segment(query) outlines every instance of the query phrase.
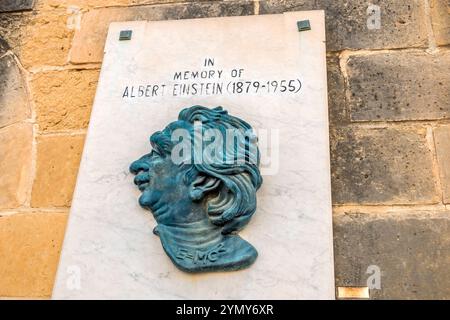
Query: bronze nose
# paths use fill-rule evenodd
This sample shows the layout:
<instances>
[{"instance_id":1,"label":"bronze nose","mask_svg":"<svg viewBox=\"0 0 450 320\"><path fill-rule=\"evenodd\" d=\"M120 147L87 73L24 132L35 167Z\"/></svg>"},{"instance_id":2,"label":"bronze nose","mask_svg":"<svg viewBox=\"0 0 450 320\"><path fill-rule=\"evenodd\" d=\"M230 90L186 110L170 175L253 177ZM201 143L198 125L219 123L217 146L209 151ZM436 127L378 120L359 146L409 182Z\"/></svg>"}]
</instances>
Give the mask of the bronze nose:
<instances>
[{"instance_id":1,"label":"bronze nose","mask_svg":"<svg viewBox=\"0 0 450 320\"><path fill-rule=\"evenodd\" d=\"M131 164L129 169L131 173L136 174L137 174L141 171L143 171L148 172L150 167L149 168L149 164L144 161L140 159L135 161Z\"/></svg>"}]
</instances>

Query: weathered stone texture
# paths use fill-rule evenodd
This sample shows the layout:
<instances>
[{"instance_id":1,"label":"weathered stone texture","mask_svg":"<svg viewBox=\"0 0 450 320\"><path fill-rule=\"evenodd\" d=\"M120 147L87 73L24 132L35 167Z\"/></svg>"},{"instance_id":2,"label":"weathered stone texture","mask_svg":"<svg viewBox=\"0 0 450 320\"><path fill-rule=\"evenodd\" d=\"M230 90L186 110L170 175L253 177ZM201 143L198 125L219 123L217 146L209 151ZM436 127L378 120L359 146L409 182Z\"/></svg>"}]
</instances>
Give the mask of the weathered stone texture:
<instances>
[{"instance_id":1,"label":"weathered stone texture","mask_svg":"<svg viewBox=\"0 0 450 320\"><path fill-rule=\"evenodd\" d=\"M450 50L445 50L435 54L429 54L422 52L394 52L351 56L347 62L347 70L350 94L348 104L351 119L355 121L387 121L437 119L450 118Z\"/></svg>"},{"instance_id":2,"label":"weathered stone texture","mask_svg":"<svg viewBox=\"0 0 450 320\"><path fill-rule=\"evenodd\" d=\"M381 273L381 290L374 289L370 291L371 298L376 299L450 299L450 274L448 270L450 263L450 212L439 213L435 212L428 212L406 213L397 213L376 214L370 213L335 215L334 220L334 247L336 286L366 286L368 277L374 273L366 274L367 268L372 265L379 266Z\"/></svg>"},{"instance_id":3,"label":"weathered stone texture","mask_svg":"<svg viewBox=\"0 0 450 320\"><path fill-rule=\"evenodd\" d=\"M0 129L0 155L1 159L0 164L0 209L7 208L15 208L25 204L29 188L31 177L31 167L32 131L32 125L27 123L19 123Z\"/></svg>"},{"instance_id":4,"label":"weathered stone texture","mask_svg":"<svg viewBox=\"0 0 450 320\"><path fill-rule=\"evenodd\" d=\"M26 68L47 65L57 66L66 64L68 59L68 54L71 44L72 37L74 32L73 27L69 27L68 23L68 19L70 15L66 10L54 10L50 11L41 11L34 15L26 25L20 52L20 58L22 63Z\"/></svg>"},{"instance_id":5,"label":"weathered stone texture","mask_svg":"<svg viewBox=\"0 0 450 320\"><path fill-rule=\"evenodd\" d=\"M32 14L30 13L2 13L0 16L0 38L4 48L1 50L10 49L18 56L19 56L22 43L27 23L28 23Z\"/></svg>"},{"instance_id":6,"label":"weathered stone texture","mask_svg":"<svg viewBox=\"0 0 450 320\"><path fill-rule=\"evenodd\" d=\"M446 45L450 44L450 0L429 0L430 5L431 9L431 17L434 35L436 40L436 45Z\"/></svg>"},{"instance_id":7,"label":"weathered stone texture","mask_svg":"<svg viewBox=\"0 0 450 320\"><path fill-rule=\"evenodd\" d=\"M345 93L345 81L339 65L339 57L337 56L331 55L327 57L327 77L328 93L328 97L329 119L331 124L342 124L347 122L346 100Z\"/></svg>"},{"instance_id":8,"label":"weathered stone texture","mask_svg":"<svg viewBox=\"0 0 450 320\"><path fill-rule=\"evenodd\" d=\"M31 10L33 7L35 0L2 0L0 3L0 13L3 12L22 11L27 10Z\"/></svg>"},{"instance_id":9,"label":"weathered stone texture","mask_svg":"<svg viewBox=\"0 0 450 320\"><path fill-rule=\"evenodd\" d=\"M445 204L450 204L450 127L449 125L437 127L434 131L434 135L437 155L442 188L443 190L443 200Z\"/></svg>"},{"instance_id":10,"label":"weathered stone texture","mask_svg":"<svg viewBox=\"0 0 450 320\"><path fill-rule=\"evenodd\" d=\"M35 180L33 185L31 207L65 207L70 206L75 185L84 142L84 135L57 135L55 136L42 136L37 139L37 167Z\"/></svg>"},{"instance_id":11,"label":"weathered stone texture","mask_svg":"<svg viewBox=\"0 0 450 320\"><path fill-rule=\"evenodd\" d=\"M6 216L0 216L0 296L9 297L49 297L51 293L64 234L67 217L67 213L63 212L57 213L40 213L15 214Z\"/></svg>"},{"instance_id":12,"label":"weathered stone texture","mask_svg":"<svg viewBox=\"0 0 450 320\"><path fill-rule=\"evenodd\" d=\"M11 55L7 55L0 59L0 128L30 117L30 109L25 81L21 72L13 56Z\"/></svg>"},{"instance_id":13,"label":"weathered stone texture","mask_svg":"<svg viewBox=\"0 0 450 320\"><path fill-rule=\"evenodd\" d=\"M75 63L100 62L103 57L103 50L109 24L113 21L142 20L162 20L228 16L250 15L254 13L253 1L227 1L225 2L203 2L153 6L141 6L122 8L105 8L88 11L83 17L81 25L81 29L76 32L71 51L71 62Z\"/></svg>"},{"instance_id":14,"label":"weathered stone texture","mask_svg":"<svg viewBox=\"0 0 450 320\"><path fill-rule=\"evenodd\" d=\"M68 59L68 53L70 48L72 37L74 32L67 22L71 14L65 9L59 10L55 10L22 12L0 13L0 39L4 40L16 55L20 58L21 62L26 68L35 67L42 65L62 65L66 63Z\"/></svg>"},{"instance_id":15,"label":"weathered stone texture","mask_svg":"<svg viewBox=\"0 0 450 320\"><path fill-rule=\"evenodd\" d=\"M432 168L432 153L427 145L426 128L413 129L377 128L356 128L351 126L331 130L331 151L332 189L333 203L338 204L408 204L421 203L425 204L436 203L440 200L436 188L436 180Z\"/></svg>"},{"instance_id":16,"label":"weathered stone texture","mask_svg":"<svg viewBox=\"0 0 450 320\"><path fill-rule=\"evenodd\" d=\"M124 6L160 4L167 4L179 2L202 1L211 1L209 0L146 0L40 0L36 5L38 9L46 9L59 8L63 7L66 8L70 7L89 8L103 7L120 6Z\"/></svg>"},{"instance_id":17,"label":"weathered stone texture","mask_svg":"<svg viewBox=\"0 0 450 320\"><path fill-rule=\"evenodd\" d=\"M375 0L368 2L364 0L344 0L340 1L318 0L269 0L260 2L260 13L280 13L288 11L319 10L326 10L327 50L334 51L345 49L371 49L417 47L427 47L428 39L424 12L423 1L419 0L406 1L388 0ZM370 17L367 13L369 4L378 5L381 11L381 27L377 29L369 29L367 21Z\"/></svg>"},{"instance_id":18,"label":"weathered stone texture","mask_svg":"<svg viewBox=\"0 0 450 320\"><path fill-rule=\"evenodd\" d=\"M2 56L7 53L8 49L9 51L9 46L5 40L3 40L0 36L0 56Z\"/></svg>"},{"instance_id":19,"label":"weathered stone texture","mask_svg":"<svg viewBox=\"0 0 450 320\"><path fill-rule=\"evenodd\" d=\"M34 75L32 81L32 90L37 112L37 118L39 125L39 129L43 131L51 131L86 128L89 122L90 113L92 106L100 70L70 70L43 72Z\"/></svg>"}]
</instances>

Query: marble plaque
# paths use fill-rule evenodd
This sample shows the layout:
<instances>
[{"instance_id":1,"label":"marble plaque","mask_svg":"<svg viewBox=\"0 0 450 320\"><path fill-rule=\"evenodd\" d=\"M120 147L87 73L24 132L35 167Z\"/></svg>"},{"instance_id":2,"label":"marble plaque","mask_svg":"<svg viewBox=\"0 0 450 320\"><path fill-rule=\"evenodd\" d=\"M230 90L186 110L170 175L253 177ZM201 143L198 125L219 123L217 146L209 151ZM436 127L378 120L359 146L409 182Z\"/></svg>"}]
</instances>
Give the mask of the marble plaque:
<instances>
[{"instance_id":1,"label":"marble plaque","mask_svg":"<svg viewBox=\"0 0 450 320\"><path fill-rule=\"evenodd\" d=\"M273 15L165 21L143 21L112 23L109 29L101 73L84 149L53 294L54 299L327 299L334 299L334 282L326 70L324 11L307 11ZM149 135L175 120L181 109L195 105L210 107L223 106L229 113L250 123L256 130L260 138L263 184L257 193L257 210L249 224L238 234L256 248L259 254L255 264L241 271L189 274L177 269L163 250L160 240L151 232L156 224L150 212L141 208L137 202L140 192L133 183L134 175L129 172L130 163L150 150Z\"/></svg>"}]
</instances>

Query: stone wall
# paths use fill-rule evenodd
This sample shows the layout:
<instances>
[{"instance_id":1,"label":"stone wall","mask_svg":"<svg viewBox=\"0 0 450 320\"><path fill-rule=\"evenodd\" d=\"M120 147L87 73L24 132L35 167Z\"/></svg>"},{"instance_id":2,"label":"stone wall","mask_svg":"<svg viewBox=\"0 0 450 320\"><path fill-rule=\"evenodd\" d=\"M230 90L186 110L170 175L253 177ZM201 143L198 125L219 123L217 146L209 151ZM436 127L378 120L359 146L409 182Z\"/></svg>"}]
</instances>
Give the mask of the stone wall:
<instances>
[{"instance_id":1,"label":"stone wall","mask_svg":"<svg viewBox=\"0 0 450 320\"><path fill-rule=\"evenodd\" d=\"M371 0L371 4L379 6L381 16L380 29L367 22L372 16L368 1L358 0L177 1L165 0L46 0L12 1L6 0L0 7L0 298L23 297L45 298L50 296L67 218L102 59L103 46L109 22L142 19L157 20L279 13L287 11L326 9L328 71L336 281L336 286L365 286L371 270L381 270L381 289L371 289L372 298L450 298L450 172L450 0Z\"/></svg>"}]
</instances>

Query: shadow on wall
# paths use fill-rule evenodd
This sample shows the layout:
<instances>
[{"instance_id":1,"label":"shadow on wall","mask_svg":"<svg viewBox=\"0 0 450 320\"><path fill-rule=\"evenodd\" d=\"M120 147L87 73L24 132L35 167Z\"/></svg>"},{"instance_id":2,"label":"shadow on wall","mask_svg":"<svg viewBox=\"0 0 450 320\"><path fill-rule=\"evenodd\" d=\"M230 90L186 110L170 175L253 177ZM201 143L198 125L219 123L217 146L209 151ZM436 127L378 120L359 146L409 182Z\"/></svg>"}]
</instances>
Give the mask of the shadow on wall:
<instances>
[{"instance_id":1,"label":"shadow on wall","mask_svg":"<svg viewBox=\"0 0 450 320\"><path fill-rule=\"evenodd\" d=\"M3 104L4 106L4 99L6 95L6 92L8 89L9 76L7 58L5 55L10 48L7 42L0 37L0 127L1 129L5 115Z\"/></svg>"},{"instance_id":2,"label":"shadow on wall","mask_svg":"<svg viewBox=\"0 0 450 320\"><path fill-rule=\"evenodd\" d=\"M0 129L15 123L29 118L30 112L28 102L26 86L26 81L22 72L18 64L17 59L11 51L7 42L0 37Z\"/></svg>"},{"instance_id":3,"label":"shadow on wall","mask_svg":"<svg viewBox=\"0 0 450 320\"><path fill-rule=\"evenodd\" d=\"M35 0L1 0L0 3L0 12L16 12L23 11L32 10L35 2L37 1Z\"/></svg>"},{"instance_id":4,"label":"shadow on wall","mask_svg":"<svg viewBox=\"0 0 450 320\"><path fill-rule=\"evenodd\" d=\"M10 49L8 43L0 37L0 56L2 56Z\"/></svg>"}]
</instances>

